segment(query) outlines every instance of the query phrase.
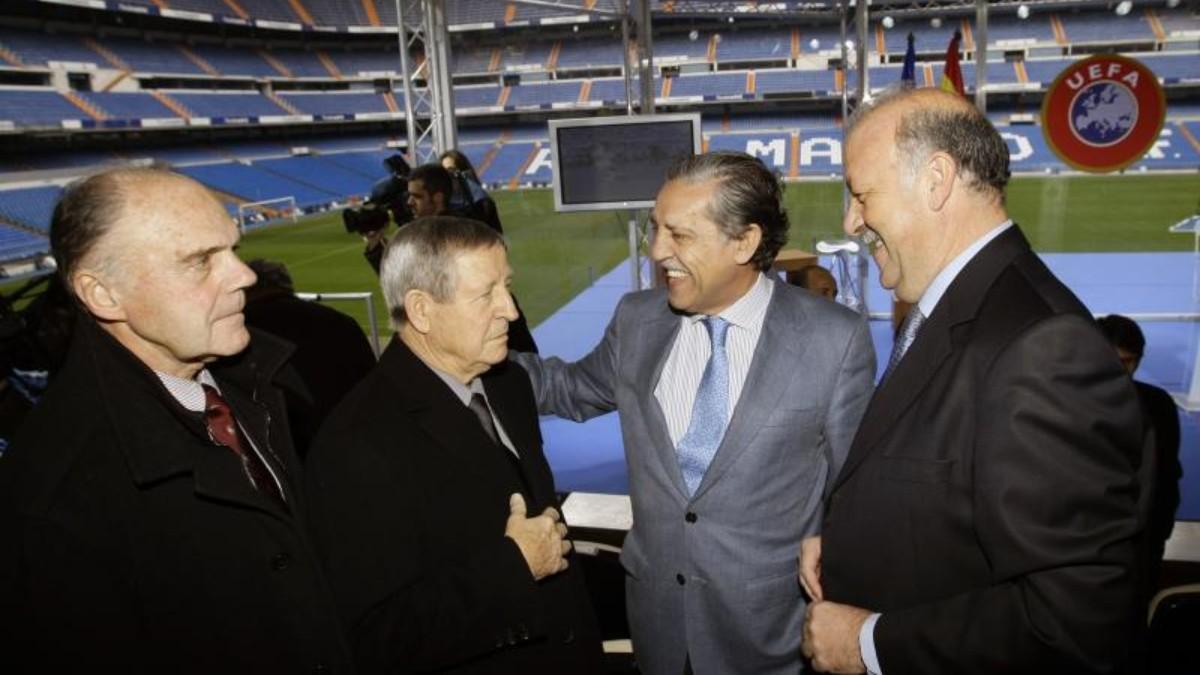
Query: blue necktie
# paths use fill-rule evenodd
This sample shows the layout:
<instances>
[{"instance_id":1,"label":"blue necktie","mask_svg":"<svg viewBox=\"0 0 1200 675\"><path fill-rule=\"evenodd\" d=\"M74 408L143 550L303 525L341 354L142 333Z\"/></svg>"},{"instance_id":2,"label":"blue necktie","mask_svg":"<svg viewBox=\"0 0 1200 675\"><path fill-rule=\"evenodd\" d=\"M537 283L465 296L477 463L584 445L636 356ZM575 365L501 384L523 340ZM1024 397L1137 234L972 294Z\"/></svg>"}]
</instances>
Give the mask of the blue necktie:
<instances>
[{"instance_id":1,"label":"blue necktie","mask_svg":"<svg viewBox=\"0 0 1200 675\"><path fill-rule=\"evenodd\" d=\"M689 496L694 494L699 485L721 442L727 426L729 413L728 359L725 347L725 336L730 323L718 317L709 317L703 320L711 341L711 354L701 379L696 395L688 428L677 447L678 459Z\"/></svg>"},{"instance_id":2,"label":"blue necktie","mask_svg":"<svg viewBox=\"0 0 1200 675\"><path fill-rule=\"evenodd\" d=\"M918 306L913 305L902 323L900 334L896 340L886 369L881 382L887 379L914 341L919 330L926 318Z\"/></svg>"}]
</instances>

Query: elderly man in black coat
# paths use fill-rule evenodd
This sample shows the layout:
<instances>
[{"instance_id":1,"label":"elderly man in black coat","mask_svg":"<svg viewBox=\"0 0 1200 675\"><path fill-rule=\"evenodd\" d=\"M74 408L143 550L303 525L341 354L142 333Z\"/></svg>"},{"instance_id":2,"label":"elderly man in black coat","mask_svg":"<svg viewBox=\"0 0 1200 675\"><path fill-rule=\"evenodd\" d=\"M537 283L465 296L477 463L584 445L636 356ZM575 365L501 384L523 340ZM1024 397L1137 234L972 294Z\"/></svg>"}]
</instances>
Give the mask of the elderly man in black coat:
<instances>
[{"instance_id":1,"label":"elderly man in black coat","mask_svg":"<svg viewBox=\"0 0 1200 675\"><path fill-rule=\"evenodd\" d=\"M508 289L511 276L503 239L484 224L459 217L421 218L397 231L384 256L380 278L396 334L375 368L333 411L312 447L306 470L316 538L361 672L586 673L599 671L602 661L598 627L557 512L553 478L544 456L530 381L520 365L506 362L509 323L518 315Z\"/></svg>"},{"instance_id":2,"label":"elderly man in black coat","mask_svg":"<svg viewBox=\"0 0 1200 675\"><path fill-rule=\"evenodd\" d=\"M197 673L348 672L352 667L334 606L304 524L305 507L280 386L288 386L287 345L267 336L251 335L243 324L243 291L255 278L233 251L240 234L221 206L203 186L185 177L154 169L117 169L88 178L68 189L55 210L50 239L62 279L82 310L66 363L0 463L0 672L96 671Z\"/></svg>"}]
</instances>

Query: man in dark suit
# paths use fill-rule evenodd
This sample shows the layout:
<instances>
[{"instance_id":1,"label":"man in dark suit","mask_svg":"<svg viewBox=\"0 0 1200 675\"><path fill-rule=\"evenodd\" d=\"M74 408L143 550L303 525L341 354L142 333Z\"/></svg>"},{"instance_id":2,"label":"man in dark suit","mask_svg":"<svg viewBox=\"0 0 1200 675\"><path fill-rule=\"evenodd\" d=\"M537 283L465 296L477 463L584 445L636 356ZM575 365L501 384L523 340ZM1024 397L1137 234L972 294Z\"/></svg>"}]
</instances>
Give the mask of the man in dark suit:
<instances>
[{"instance_id":1,"label":"man in dark suit","mask_svg":"<svg viewBox=\"0 0 1200 675\"><path fill-rule=\"evenodd\" d=\"M1008 149L988 120L961 97L930 89L890 92L858 112L847 133L845 176L852 198L843 229L870 245L884 285L913 305L827 504L820 548L804 551L801 580L816 599L805 620L805 648L819 671L879 673L1116 672L1127 662L1137 623L1137 468L1141 451L1141 422L1132 385L1083 305L1050 273L1006 214L1003 195L1008 176Z\"/></svg>"},{"instance_id":2,"label":"man in dark suit","mask_svg":"<svg viewBox=\"0 0 1200 675\"><path fill-rule=\"evenodd\" d=\"M602 659L598 630L578 569L569 565L570 545L556 509L553 478L543 454L531 384L520 366L506 362L508 325L517 315L508 287L511 275L502 238L481 222L451 217L421 218L397 231L384 256L380 278L396 334L374 371L340 403L322 429L309 457L308 473L317 538L360 669L369 673L414 670L510 673L584 673L597 671Z\"/></svg>"},{"instance_id":3,"label":"man in dark suit","mask_svg":"<svg viewBox=\"0 0 1200 675\"><path fill-rule=\"evenodd\" d=\"M1161 388L1135 379L1135 385L1148 439L1142 469L1144 491L1148 491L1142 500L1145 523L1146 587L1145 592L1147 601L1157 592L1159 575L1166 542L1173 532L1176 512L1180 503L1179 483L1183 473L1179 456L1181 433L1177 407L1171 395ZM1116 351L1119 359L1129 376L1133 377L1141 363L1145 348L1145 338L1137 323L1125 316L1113 314L1100 318L1097 323Z\"/></svg>"},{"instance_id":4,"label":"man in dark suit","mask_svg":"<svg viewBox=\"0 0 1200 675\"><path fill-rule=\"evenodd\" d=\"M201 185L185 177L154 169L119 169L93 176L69 188L54 211L50 240L61 278L81 311L66 361L0 463L0 671L179 673L349 672L350 658L320 564L309 540L282 387L303 395L303 388L285 366L288 347L267 335L248 332L243 322L243 291L255 277L233 252L240 234L218 201Z\"/></svg>"},{"instance_id":5,"label":"man in dark suit","mask_svg":"<svg viewBox=\"0 0 1200 675\"><path fill-rule=\"evenodd\" d=\"M308 447L321 423L339 401L374 367L376 360L371 345L356 321L347 315L319 302L304 300L296 296L292 279L285 265L279 262L256 259L247 263L257 276L257 282L246 290L245 320L247 325L285 339L295 347L290 363L313 396L310 406L293 399L288 401L294 441L301 459L305 458Z\"/></svg>"}]
</instances>

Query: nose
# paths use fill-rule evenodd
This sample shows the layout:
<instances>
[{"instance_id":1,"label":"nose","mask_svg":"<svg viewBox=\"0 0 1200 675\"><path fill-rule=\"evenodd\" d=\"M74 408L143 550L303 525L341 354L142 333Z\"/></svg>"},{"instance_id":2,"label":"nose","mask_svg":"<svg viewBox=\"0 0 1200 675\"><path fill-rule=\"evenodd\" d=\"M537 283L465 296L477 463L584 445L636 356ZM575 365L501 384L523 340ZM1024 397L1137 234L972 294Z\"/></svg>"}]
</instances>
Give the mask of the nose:
<instances>
[{"instance_id":1,"label":"nose","mask_svg":"<svg viewBox=\"0 0 1200 675\"><path fill-rule=\"evenodd\" d=\"M255 272L243 262L240 258L234 255L234 270L235 288L241 290L252 286L257 280L257 276Z\"/></svg>"},{"instance_id":2,"label":"nose","mask_svg":"<svg viewBox=\"0 0 1200 675\"><path fill-rule=\"evenodd\" d=\"M669 258L673 255L668 244L669 237L660 235L658 228L651 230L651 237L649 253L652 260L656 262L661 262Z\"/></svg>"},{"instance_id":3,"label":"nose","mask_svg":"<svg viewBox=\"0 0 1200 675\"><path fill-rule=\"evenodd\" d=\"M851 200L843 219L843 229L845 233L852 237L860 236L864 224L861 217L861 212L860 208L854 200Z\"/></svg>"},{"instance_id":4,"label":"nose","mask_svg":"<svg viewBox=\"0 0 1200 675\"><path fill-rule=\"evenodd\" d=\"M506 288L503 292L502 303L499 316L505 319L510 323L516 320L519 316L513 296Z\"/></svg>"}]
</instances>

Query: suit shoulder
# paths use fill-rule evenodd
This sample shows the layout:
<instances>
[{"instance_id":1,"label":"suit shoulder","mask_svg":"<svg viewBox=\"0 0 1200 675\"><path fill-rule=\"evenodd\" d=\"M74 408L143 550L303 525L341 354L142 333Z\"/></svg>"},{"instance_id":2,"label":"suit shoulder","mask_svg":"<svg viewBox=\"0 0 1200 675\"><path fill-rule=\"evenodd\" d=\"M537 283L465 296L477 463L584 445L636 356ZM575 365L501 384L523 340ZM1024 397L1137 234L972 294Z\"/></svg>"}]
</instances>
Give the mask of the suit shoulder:
<instances>
[{"instance_id":1,"label":"suit shoulder","mask_svg":"<svg viewBox=\"0 0 1200 675\"><path fill-rule=\"evenodd\" d=\"M666 290L661 288L630 292L621 297L614 315L621 317L630 316L641 317L649 313L660 313L668 310L667 295Z\"/></svg>"}]
</instances>

